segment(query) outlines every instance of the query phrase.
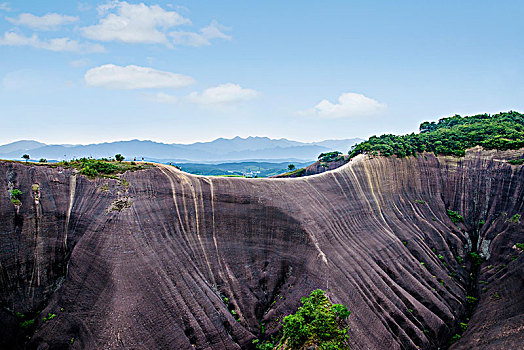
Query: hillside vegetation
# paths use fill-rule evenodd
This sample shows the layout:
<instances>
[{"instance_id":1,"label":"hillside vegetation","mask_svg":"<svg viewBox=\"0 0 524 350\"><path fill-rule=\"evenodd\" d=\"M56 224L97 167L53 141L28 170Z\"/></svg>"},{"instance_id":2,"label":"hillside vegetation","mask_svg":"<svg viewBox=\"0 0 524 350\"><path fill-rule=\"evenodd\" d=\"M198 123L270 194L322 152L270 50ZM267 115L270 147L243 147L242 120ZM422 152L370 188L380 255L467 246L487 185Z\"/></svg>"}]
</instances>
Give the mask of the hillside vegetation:
<instances>
[{"instance_id":1,"label":"hillside vegetation","mask_svg":"<svg viewBox=\"0 0 524 350\"><path fill-rule=\"evenodd\" d=\"M54 167L58 166L68 168L74 168L80 171L84 175L91 177L100 176L107 177L128 171L133 171L145 169L151 167L150 165L145 163L125 162L112 160L104 158L105 159L98 159L82 158L80 159L76 159L69 161L64 161L56 163L45 163L44 166Z\"/></svg>"},{"instance_id":2,"label":"hillside vegetation","mask_svg":"<svg viewBox=\"0 0 524 350\"><path fill-rule=\"evenodd\" d=\"M424 152L432 152L438 155L451 155L461 157L465 155L465 150L477 146L481 146L487 149L507 150L520 148L524 147L524 115L517 112L511 111L493 115L483 114L463 117L459 115L441 119L437 122L425 122L420 125L420 132L399 136L391 134L386 134L379 136L372 136L367 140L353 147L349 153L351 158L361 154L404 157Z\"/></svg>"}]
</instances>

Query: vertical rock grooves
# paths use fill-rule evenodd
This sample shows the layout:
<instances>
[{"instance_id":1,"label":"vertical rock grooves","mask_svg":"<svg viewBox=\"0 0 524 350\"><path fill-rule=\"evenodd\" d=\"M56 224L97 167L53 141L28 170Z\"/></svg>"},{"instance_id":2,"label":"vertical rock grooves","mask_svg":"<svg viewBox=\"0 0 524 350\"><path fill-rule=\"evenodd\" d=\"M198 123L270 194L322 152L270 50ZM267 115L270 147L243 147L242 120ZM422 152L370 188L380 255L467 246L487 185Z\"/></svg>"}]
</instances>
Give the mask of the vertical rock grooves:
<instances>
[{"instance_id":1,"label":"vertical rock grooves","mask_svg":"<svg viewBox=\"0 0 524 350\"><path fill-rule=\"evenodd\" d=\"M453 348L506 348L524 343L523 254L514 244L524 241L522 224L508 220L515 214L524 214L524 167L509 165L503 161L516 153L471 150L462 159L429 155L402 159L358 157L339 169L304 178L270 179L209 178L189 175L166 166L121 175L130 185L125 190L119 181L78 176L71 171L6 162L0 164L0 268L2 346L22 347L21 341L3 335L18 331L14 312L36 315L35 329L26 347L37 348L230 349L248 349L254 337L269 336L278 330L279 320L298 306L300 298L316 288L326 289L332 301L345 303L351 311L350 334L352 349L432 349L446 346L468 314L466 296L475 291L479 298L465 332ZM14 173L17 187L23 192L19 214L9 199L7 190ZM471 279L472 264L465 257L472 250L490 257L478 268L478 278ZM446 213L449 208L463 215L465 222L454 225ZM40 187L39 206L32 205L31 187L36 182ZM130 204L114 209L111 204L124 193ZM40 282L34 282L33 271L39 271ZM42 318L50 313L57 316L44 322Z\"/></svg>"}]
</instances>

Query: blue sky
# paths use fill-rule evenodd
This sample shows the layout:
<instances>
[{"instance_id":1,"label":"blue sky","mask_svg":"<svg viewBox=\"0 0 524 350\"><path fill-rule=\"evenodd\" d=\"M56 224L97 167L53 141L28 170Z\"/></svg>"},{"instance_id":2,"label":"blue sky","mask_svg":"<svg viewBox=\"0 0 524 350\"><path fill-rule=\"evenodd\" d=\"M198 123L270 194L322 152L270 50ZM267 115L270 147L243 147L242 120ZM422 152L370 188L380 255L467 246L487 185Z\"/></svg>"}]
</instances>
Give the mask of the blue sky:
<instances>
[{"instance_id":1,"label":"blue sky","mask_svg":"<svg viewBox=\"0 0 524 350\"><path fill-rule=\"evenodd\" d=\"M493 113L512 109L524 112L524 38L522 31L523 1L277 1L99 1L0 1L0 144L21 139L33 139L48 143L84 143L137 139L182 143L211 140L218 137L257 136L312 141L333 138L365 137L386 132L399 133L416 131L420 122L458 114Z\"/></svg>"}]
</instances>

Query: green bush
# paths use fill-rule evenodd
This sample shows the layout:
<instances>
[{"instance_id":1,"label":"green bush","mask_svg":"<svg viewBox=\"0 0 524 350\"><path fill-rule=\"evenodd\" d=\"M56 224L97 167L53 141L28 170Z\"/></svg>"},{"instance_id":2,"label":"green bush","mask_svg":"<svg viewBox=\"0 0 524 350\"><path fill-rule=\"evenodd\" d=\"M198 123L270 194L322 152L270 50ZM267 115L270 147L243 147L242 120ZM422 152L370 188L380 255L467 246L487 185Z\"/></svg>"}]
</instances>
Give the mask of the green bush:
<instances>
[{"instance_id":1,"label":"green bush","mask_svg":"<svg viewBox=\"0 0 524 350\"><path fill-rule=\"evenodd\" d=\"M483 260L483 259L478 253L474 252L469 252L468 254L468 258L474 266L479 266L482 264Z\"/></svg>"},{"instance_id":2,"label":"green bush","mask_svg":"<svg viewBox=\"0 0 524 350\"><path fill-rule=\"evenodd\" d=\"M10 190L10 198L13 199L20 199L20 198L22 194L22 193L19 189L13 188L15 189Z\"/></svg>"},{"instance_id":3,"label":"green bush","mask_svg":"<svg viewBox=\"0 0 524 350\"><path fill-rule=\"evenodd\" d=\"M513 215L510 219L511 222L515 223L519 223L521 215L520 214L517 214Z\"/></svg>"},{"instance_id":4,"label":"green bush","mask_svg":"<svg viewBox=\"0 0 524 350\"><path fill-rule=\"evenodd\" d=\"M33 320L28 320L24 321L20 323L20 327L23 329L27 329L31 328L34 324L35 321Z\"/></svg>"},{"instance_id":5,"label":"green bush","mask_svg":"<svg viewBox=\"0 0 524 350\"><path fill-rule=\"evenodd\" d=\"M508 163L514 165L520 165L524 164L524 159L514 159L512 160L508 160Z\"/></svg>"},{"instance_id":6,"label":"green bush","mask_svg":"<svg viewBox=\"0 0 524 350\"><path fill-rule=\"evenodd\" d=\"M334 151L332 152L322 153L318 156L318 160L325 163L343 160L344 158L345 157L341 154L343 153L338 151Z\"/></svg>"},{"instance_id":7,"label":"green bush","mask_svg":"<svg viewBox=\"0 0 524 350\"><path fill-rule=\"evenodd\" d=\"M96 169L92 168L87 165L81 169L81 174L91 177L96 177L94 176L98 175L98 171Z\"/></svg>"},{"instance_id":8,"label":"green bush","mask_svg":"<svg viewBox=\"0 0 524 350\"><path fill-rule=\"evenodd\" d=\"M256 349L259 350L272 350L276 347L275 346L272 342L268 341L262 342L261 343L259 339L255 339L251 342L256 345Z\"/></svg>"},{"instance_id":9,"label":"green bush","mask_svg":"<svg viewBox=\"0 0 524 350\"><path fill-rule=\"evenodd\" d=\"M464 217L457 212L452 210L447 210L447 213L450 218L452 221L452 222L456 224L464 221Z\"/></svg>"},{"instance_id":10,"label":"green bush","mask_svg":"<svg viewBox=\"0 0 524 350\"><path fill-rule=\"evenodd\" d=\"M476 297L470 296L466 296L466 300L469 305L475 305L477 303L478 299Z\"/></svg>"},{"instance_id":11,"label":"green bush","mask_svg":"<svg viewBox=\"0 0 524 350\"><path fill-rule=\"evenodd\" d=\"M22 204L20 199L21 199L22 192L18 189L14 188L15 189L10 190L10 197L11 201L13 204L18 206Z\"/></svg>"},{"instance_id":12,"label":"green bush","mask_svg":"<svg viewBox=\"0 0 524 350\"><path fill-rule=\"evenodd\" d=\"M460 341L461 336L459 334L455 334L451 339L449 342L449 344L453 344L457 342L459 339Z\"/></svg>"},{"instance_id":13,"label":"green bush","mask_svg":"<svg viewBox=\"0 0 524 350\"><path fill-rule=\"evenodd\" d=\"M348 329L344 327L343 322L349 317L350 311L344 306L340 304L332 304L328 299L324 291L318 289L311 292L310 296L301 299L302 305L295 314L284 317L283 322L283 334L279 344L285 344L288 349L299 349L306 345L311 345L316 344L322 349L348 349L347 342L348 337L347 333Z\"/></svg>"}]
</instances>

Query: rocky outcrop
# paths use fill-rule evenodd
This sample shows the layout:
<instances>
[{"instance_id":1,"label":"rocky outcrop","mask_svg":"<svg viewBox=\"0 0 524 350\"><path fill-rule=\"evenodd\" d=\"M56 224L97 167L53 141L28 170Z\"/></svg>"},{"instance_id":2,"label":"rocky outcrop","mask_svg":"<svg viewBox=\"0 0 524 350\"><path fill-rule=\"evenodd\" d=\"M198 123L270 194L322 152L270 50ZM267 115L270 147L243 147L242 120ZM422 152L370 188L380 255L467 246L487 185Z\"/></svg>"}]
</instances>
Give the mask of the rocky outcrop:
<instances>
[{"instance_id":1,"label":"rocky outcrop","mask_svg":"<svg viewBox=\"0 0 524 350\"><path fill-rule=\"evenodd\" d=\"M278 175L272 176L272 178L291 178L308 176L320 174L328 171L336 169L344 165L351 160L347 155L340 160L325 162L317 161L310 165L304 168L299 169Z\"/></svg>"},{"instance_id":2,"label":"rocky outcrop","mask_svg":"<svg viewBox=\"0 0 524 350\"><path fill-rule=\"evenodd\" d=\"M514 244L524 241L523 223L510 219L524 211L524 168L504 162L518 153L472 150L463 158L439 157L429 154L400 159L359 156L336 170L302 178L280 179L217 178L193 176L165 166L120 175L123 180L99 178L92 180L68 170L29 166L11 162L0 162L0 241L1 339L3 347L22 347L25 340L28 348L249 349L254 338L268 337L276 331L281 317L295 310L301 297L318 288L326 290L332 301L344 303L351 310L349 335L352 349L431 349L445 346L453 335L460 332L460 322L469 324L454 348L516 348L524 342L523 253ZM19 330L16 311L35 319L34 332ZM490 257L478 267L465 257L473 249ZM23 191L19 208L9 200L9 185ZM462 214L464 221L455 225L448 216L447 209ZM466 302L468 295L479 299L478 305ZM31 187L38 183L38 201Z\"/></svg>"}]
</instances>

